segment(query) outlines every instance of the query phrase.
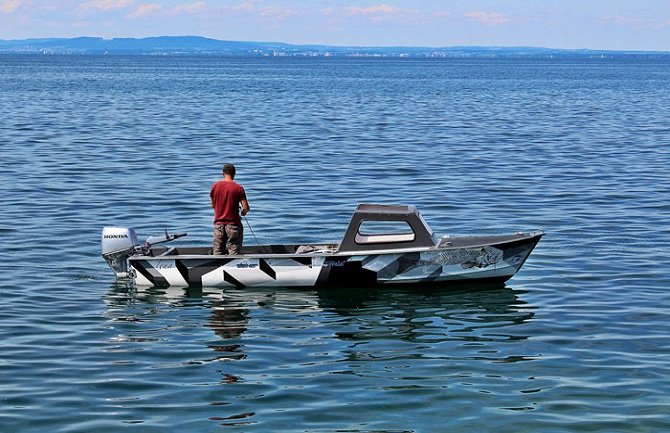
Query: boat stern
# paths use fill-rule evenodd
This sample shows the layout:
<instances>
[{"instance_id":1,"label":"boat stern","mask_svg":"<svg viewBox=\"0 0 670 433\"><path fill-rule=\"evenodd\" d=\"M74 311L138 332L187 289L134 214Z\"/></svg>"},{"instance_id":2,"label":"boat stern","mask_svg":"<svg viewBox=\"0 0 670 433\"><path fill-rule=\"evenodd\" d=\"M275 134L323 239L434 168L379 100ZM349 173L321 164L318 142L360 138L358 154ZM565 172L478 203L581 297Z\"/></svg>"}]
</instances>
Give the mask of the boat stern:
<instances>
[{"instance_id":1,"label":"boat stern","mask_svg":"<svg viewBox=\"0 0 670 433\"><path fill-rule=\"evenodd\" d=\"M111 227L104 227L101 236L101 242L102 256L105 260L110 268L115 274L118 279L129 278L131 273L128 262L128 258L134 254L136 247L140 246L135 232L133 228Z\"/></svg>"}]
</instances>

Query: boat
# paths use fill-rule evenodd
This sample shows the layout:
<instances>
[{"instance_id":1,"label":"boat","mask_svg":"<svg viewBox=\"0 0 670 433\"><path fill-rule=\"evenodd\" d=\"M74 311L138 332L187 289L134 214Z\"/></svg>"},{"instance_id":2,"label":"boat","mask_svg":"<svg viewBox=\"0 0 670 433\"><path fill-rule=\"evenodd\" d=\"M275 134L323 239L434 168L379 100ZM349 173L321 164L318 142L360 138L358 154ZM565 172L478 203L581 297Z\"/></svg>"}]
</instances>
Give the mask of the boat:
<instances>
[{"instance_id":1,"label":"boat","mask_svg":"<svg viewBox=\"0 0 670 433\"><path fill-rule=\"evenodd\" d=\"M294 244L244 245L240 255L213 255L211 246L166 246L187 233L171 234L166 230L163 235L150 237L141 245L134 229L122 227L104 227L102 231L102 255L118 279L130 280L138 286L221 287L348 287L442 283L462 283L505 282L518 272L544 234L541 230L501 235L462 236L436 235L414 205L358 204L340 242Z\"/></svg>"}]
</instances>

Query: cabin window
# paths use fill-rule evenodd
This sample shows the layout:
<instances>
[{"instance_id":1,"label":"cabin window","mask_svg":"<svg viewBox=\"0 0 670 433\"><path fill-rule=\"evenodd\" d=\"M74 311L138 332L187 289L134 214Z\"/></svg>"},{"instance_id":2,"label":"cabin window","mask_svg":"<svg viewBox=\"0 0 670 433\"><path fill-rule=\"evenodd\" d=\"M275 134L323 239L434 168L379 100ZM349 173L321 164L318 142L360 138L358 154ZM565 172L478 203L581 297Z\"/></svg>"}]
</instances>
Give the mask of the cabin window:
<instances>
[{"instance_id":1,"label":"cabin window","mask_svg":"<svg viewBox=\"0 0 670 433\"><path fill-rule=\"evenodd\" d=\"M361 222L354 241L358 244L390 243L401 242L411 242L415 240L415 234L410 225L405 221L379 221L365 220Z\"/></svg>"}]
</instances>

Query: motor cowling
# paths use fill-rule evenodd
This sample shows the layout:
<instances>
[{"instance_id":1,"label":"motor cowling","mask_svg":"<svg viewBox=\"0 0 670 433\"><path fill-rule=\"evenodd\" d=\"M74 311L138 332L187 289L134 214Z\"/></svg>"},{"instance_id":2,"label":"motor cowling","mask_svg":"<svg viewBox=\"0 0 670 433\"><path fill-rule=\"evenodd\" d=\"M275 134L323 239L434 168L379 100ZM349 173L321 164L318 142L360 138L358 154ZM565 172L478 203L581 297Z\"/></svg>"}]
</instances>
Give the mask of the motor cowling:
<instances>
[{"instance_id":1,"label":"motor cowling","mask_svg":"<svg viewBox=\"0 0 670 433\"><path fill-rule=\"evenodd\" d=\"M111 269L115 272L117 278L127 278L129 275L128 263L127 259L134 253L136 247L140 245L135 232L133 228L113 227L103 227L101 238L102 255Z\"/></svg>"}]
</instances>

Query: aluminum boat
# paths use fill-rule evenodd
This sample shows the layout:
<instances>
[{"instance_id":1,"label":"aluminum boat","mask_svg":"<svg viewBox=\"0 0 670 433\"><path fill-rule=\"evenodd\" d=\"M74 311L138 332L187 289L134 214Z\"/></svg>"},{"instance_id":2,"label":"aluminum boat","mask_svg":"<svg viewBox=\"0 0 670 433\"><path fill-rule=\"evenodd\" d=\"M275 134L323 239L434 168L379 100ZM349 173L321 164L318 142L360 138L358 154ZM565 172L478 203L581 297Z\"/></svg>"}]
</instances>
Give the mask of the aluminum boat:
<instances>
[{"instance_id":1,"label":"aluminum boat","mask_svg":"<svg viewBox=\"0 0 670 433\"><path fill-rule=\"evenodd\" d=\"M467 236L436 236L415 206L360 204L356 209L340 242L243 246L241 255L212 255L211 246L166 246L165 244L186 234L168 234L148 238L144 244L139 244L134 228L106 227L102 229L102 255L119 279L131 279L139 286L222 287L319 287L348 286L352 287L394 284L406 284L490 282L505 282L517 273L543 235L542 231L501 235Z\"/></svg>"}]
</instances>

